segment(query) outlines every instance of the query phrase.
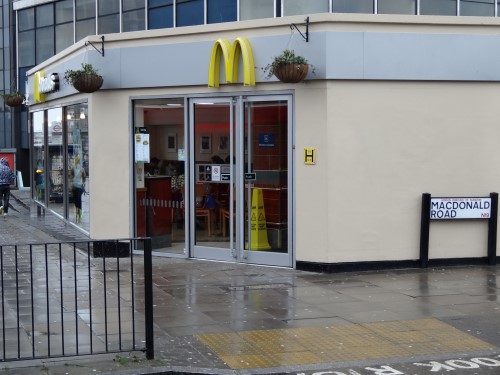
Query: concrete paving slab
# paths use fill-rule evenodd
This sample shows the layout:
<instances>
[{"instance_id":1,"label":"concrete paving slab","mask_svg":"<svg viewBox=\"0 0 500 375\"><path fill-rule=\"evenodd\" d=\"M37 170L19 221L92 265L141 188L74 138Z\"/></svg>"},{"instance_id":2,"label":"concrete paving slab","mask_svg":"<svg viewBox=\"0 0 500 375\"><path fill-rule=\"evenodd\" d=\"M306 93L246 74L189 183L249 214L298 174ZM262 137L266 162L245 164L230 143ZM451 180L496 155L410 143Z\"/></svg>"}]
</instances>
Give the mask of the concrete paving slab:
<instances>
[{"instance_id":1,"label":"concrete paving slab","mask_svg":"<svg viewBox=\"0 0 500 375\"><path fill-rule=\"evenodd\" d=\"M500 373L500 266L475 266L322 274L287 269L158 257L154 262L155 360L149 362L141 352L4 362L0 364L0 370L6 374L142 374L298 374L311 375L317 373L418 375L450 372L457 375ZM28 191L13 191L11 215L0 218L0 246L6 250L9 244L36 243L88 239L80 230L48 212L41 216L31 202ZM16 331L16 317L6 308L5 338L0 349L12 350L12 328ZM30 314L26 299L20 299L20 317L29 333L31 323L21 318ZM89 310L78 309L78 325L84 327L89 325ZM138 288L136 295L138 321L143 324L141 306L144 296ZM70 317L75 312L75 302L63 298ZM96 309L94 317L97 330L102 331L99 315ZM77 303L85 302L89 297L83 290ZM49 315L57 323L60 314L57 309ZM12 269L6 268L4 272L5 281L11 277ZM15 301L15 295L5 293L5 301ZM56 337L61 332L56 323L51 333ZM67 341L67 352L73 351L75 342ZM29 347L31 338L28 333L22 340ZM29 288L28 280L20 280L24 288ZM47 317L41 313L37 319L44 321ZM138 274L137 285L141 287L142 279ZM109 327L116 332L115 321ZM100 284L97 278L92 289ZM70 271L64 277L71 278ZM58 305L55 298L51 304Z\"/></svg>"}]
</instances>

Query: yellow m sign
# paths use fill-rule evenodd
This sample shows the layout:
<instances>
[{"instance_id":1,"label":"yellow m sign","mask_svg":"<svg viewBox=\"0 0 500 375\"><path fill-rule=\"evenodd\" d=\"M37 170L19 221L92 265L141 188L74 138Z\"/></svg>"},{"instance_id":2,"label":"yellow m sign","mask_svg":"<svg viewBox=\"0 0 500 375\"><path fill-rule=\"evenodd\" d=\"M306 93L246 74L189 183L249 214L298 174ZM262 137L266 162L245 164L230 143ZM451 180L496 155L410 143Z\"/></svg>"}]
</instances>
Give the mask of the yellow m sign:
<instances>
[{"instance_id":1,"label":"yellow m sign","mask_svg":"<svg viewBox=\"0 0 500 375\"><path fill-rule=\"evenodd\" d=\"M236 38L232 45L226 39L218 39L215 43L213 47L210 61L208 83L208 87L219 87L220 77L220 70L221 52L223 57L225 66L226 83L235 83L238 79L239 61L240 53L243 59L244 79L244 85L251 86L255 86L255 69L253 55L251 47L247 39L245 38Z\"/></svg>"},{"instance_id":2,"label":"yellow m sign","mask_svg":"<svg viewBox=\"0 0 500 375\"><path fill-rule=\"evenodd\" d=\"M44 103L45 101L45 96L44 94L40 92L40 82L43 77L44 79L45 74L44 71L38 71L35 73L34 82L34 102L37 103Z\"/></svg>"}]
</instances>

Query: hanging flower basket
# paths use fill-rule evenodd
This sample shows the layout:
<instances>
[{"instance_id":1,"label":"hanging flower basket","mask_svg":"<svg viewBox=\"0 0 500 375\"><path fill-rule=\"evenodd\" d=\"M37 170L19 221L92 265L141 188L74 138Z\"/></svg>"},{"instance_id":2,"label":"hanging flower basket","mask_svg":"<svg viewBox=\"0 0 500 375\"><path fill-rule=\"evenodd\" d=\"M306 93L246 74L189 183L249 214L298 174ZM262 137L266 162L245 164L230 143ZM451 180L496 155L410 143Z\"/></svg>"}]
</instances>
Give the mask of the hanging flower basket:
<instances>
[{"instance_id":1,"label":"hanging flower basket","mask_svg":"<svg viewBox=\"0 0 500 375\"><path fill-rule=\"evenodd\" d=\"M285 83L296 83L300 82L304 80L308 73L309 68L307 64L286 64L278 66L275 70L274 68L273 74L281 81Z\"/></svg>"},{"instance_id":2,"label":"hanging flower basket","mask_svg":"<svg viewBox=\"0 0 500 375\"><path fill-rule=\"evenodd\" d=\"M87 93L91 93L96 91L100 89L103 83L103 77L99 75L97 70L90 64L82 63L81 69L75 70L66 70L64 77L65 82L73 86L77 91Z\"/></svg>"},{"instance_id":3,"label":"hanging flower basket","mask_svg":"<svg viewBox=\"0 0 500 375\"><path fill-rule=\"evenodd\" d=\"M295 54L294 50L284 50L282 54L274 57L273 61L264 67L262 68L266 74L265 78L268 79L274 75L281 81L287 83L296 83L305 79L309 71L310 64L308 62L304 57ZM315 68L311 64L311 73L315 75Z\"/></svg>"},{"instance_id":4,"label":"hanging flower basket","mask_svg":"<svg viewBox=\"0 0 500 375\"><path fill-rule=\"evenodd\" d=\"M72 85L77 91L85 93L91 93L96 91L100 89L103 83L103 79L102 76L95 74L83 74L73 79Z\"/></svg>"},{"instance_id":5,"label":"hanging flower basket","mask_svg":"<svg viewBox=\"0 0 500 375\"><path fill-rule=\"evenodd\" d=\"M23 96L13 95L6 95L5 94L4 99L5 104L11 107L15 107L19 106L23 103L24 99L24 97Z\"/></svg>"}]
</instances>

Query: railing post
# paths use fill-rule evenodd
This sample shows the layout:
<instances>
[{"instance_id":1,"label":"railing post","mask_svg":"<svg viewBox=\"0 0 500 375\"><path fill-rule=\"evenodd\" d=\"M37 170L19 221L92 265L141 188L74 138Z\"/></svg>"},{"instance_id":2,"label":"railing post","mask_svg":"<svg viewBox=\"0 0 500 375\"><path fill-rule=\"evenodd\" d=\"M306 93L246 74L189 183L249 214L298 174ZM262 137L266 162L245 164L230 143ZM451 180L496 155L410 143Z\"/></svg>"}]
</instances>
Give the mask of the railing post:
<instances>
[{"instance_id":1,"label":"railing post","mask_svg":"<svg viewBox=\"0 0 500 375\"><path fill-rule=\"evenodd\" d=\"M420 244L420 268L428 268L429 248L429 241L430 219L430 214L431 194L427 193L422 194L421 219Z\"/></svg>"},{"instance_id":2,"label":"railing post","mask_svg":"<svg viewBox=\"0 0 500 375\"><path fill-rule=\"evenodd\" d=\"M496 265L497 240L498 206L498 193L494 192L490 194L491 202L491 207L489 223L488 238L488 265Z\"/></svg>"},{"instance_id":3,"label":"railing post","mask_svg":"<svg viewBox=\"0 0 500 375\"><path fill-rule=\"evenodd\" d=\"M144 238L144 266L145 310L145 328L146 350L146 358L149 360L154 358L154 343L153 320L153 299L152 276L152 247L151 238Z\"/></svg>"}]
</instances>

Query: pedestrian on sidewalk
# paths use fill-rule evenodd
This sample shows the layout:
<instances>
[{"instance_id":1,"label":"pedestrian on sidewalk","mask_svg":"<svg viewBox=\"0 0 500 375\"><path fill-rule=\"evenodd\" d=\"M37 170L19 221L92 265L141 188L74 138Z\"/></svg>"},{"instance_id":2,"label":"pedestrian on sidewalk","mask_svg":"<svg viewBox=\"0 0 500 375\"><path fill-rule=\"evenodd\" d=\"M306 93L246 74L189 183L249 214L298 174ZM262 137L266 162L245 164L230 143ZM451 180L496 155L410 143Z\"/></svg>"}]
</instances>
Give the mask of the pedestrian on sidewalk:
<instances>
[{"instance_id":1,"label":"pedestrian on sidewalk","mask_svg":"<svg viewBox=\"0 0 500 375\"><path fill-rule=\"evenodd\" d=\"M11 183L13 183L15 179L15 175L13 171L10 167L6 158L0 158L0 214L4 215L4 216L8 214L10 194L10 187Z\"/></svg>"},{"instance_id":2,"label":"pedestrian on sidewalk","mask_svg":"<svg viewBox=\"0 0 500 375\"><path fill-rule=\"evenodd\" d=\"M71 172L72 181L73 189L73 198L76 210L75 215L75 223L81 223L82 215L82 196L85 190L86 173L84 169L81 164L81 160L79 155L77 155L74 160L74 166Z\"/></svg>"}]
</instances>

